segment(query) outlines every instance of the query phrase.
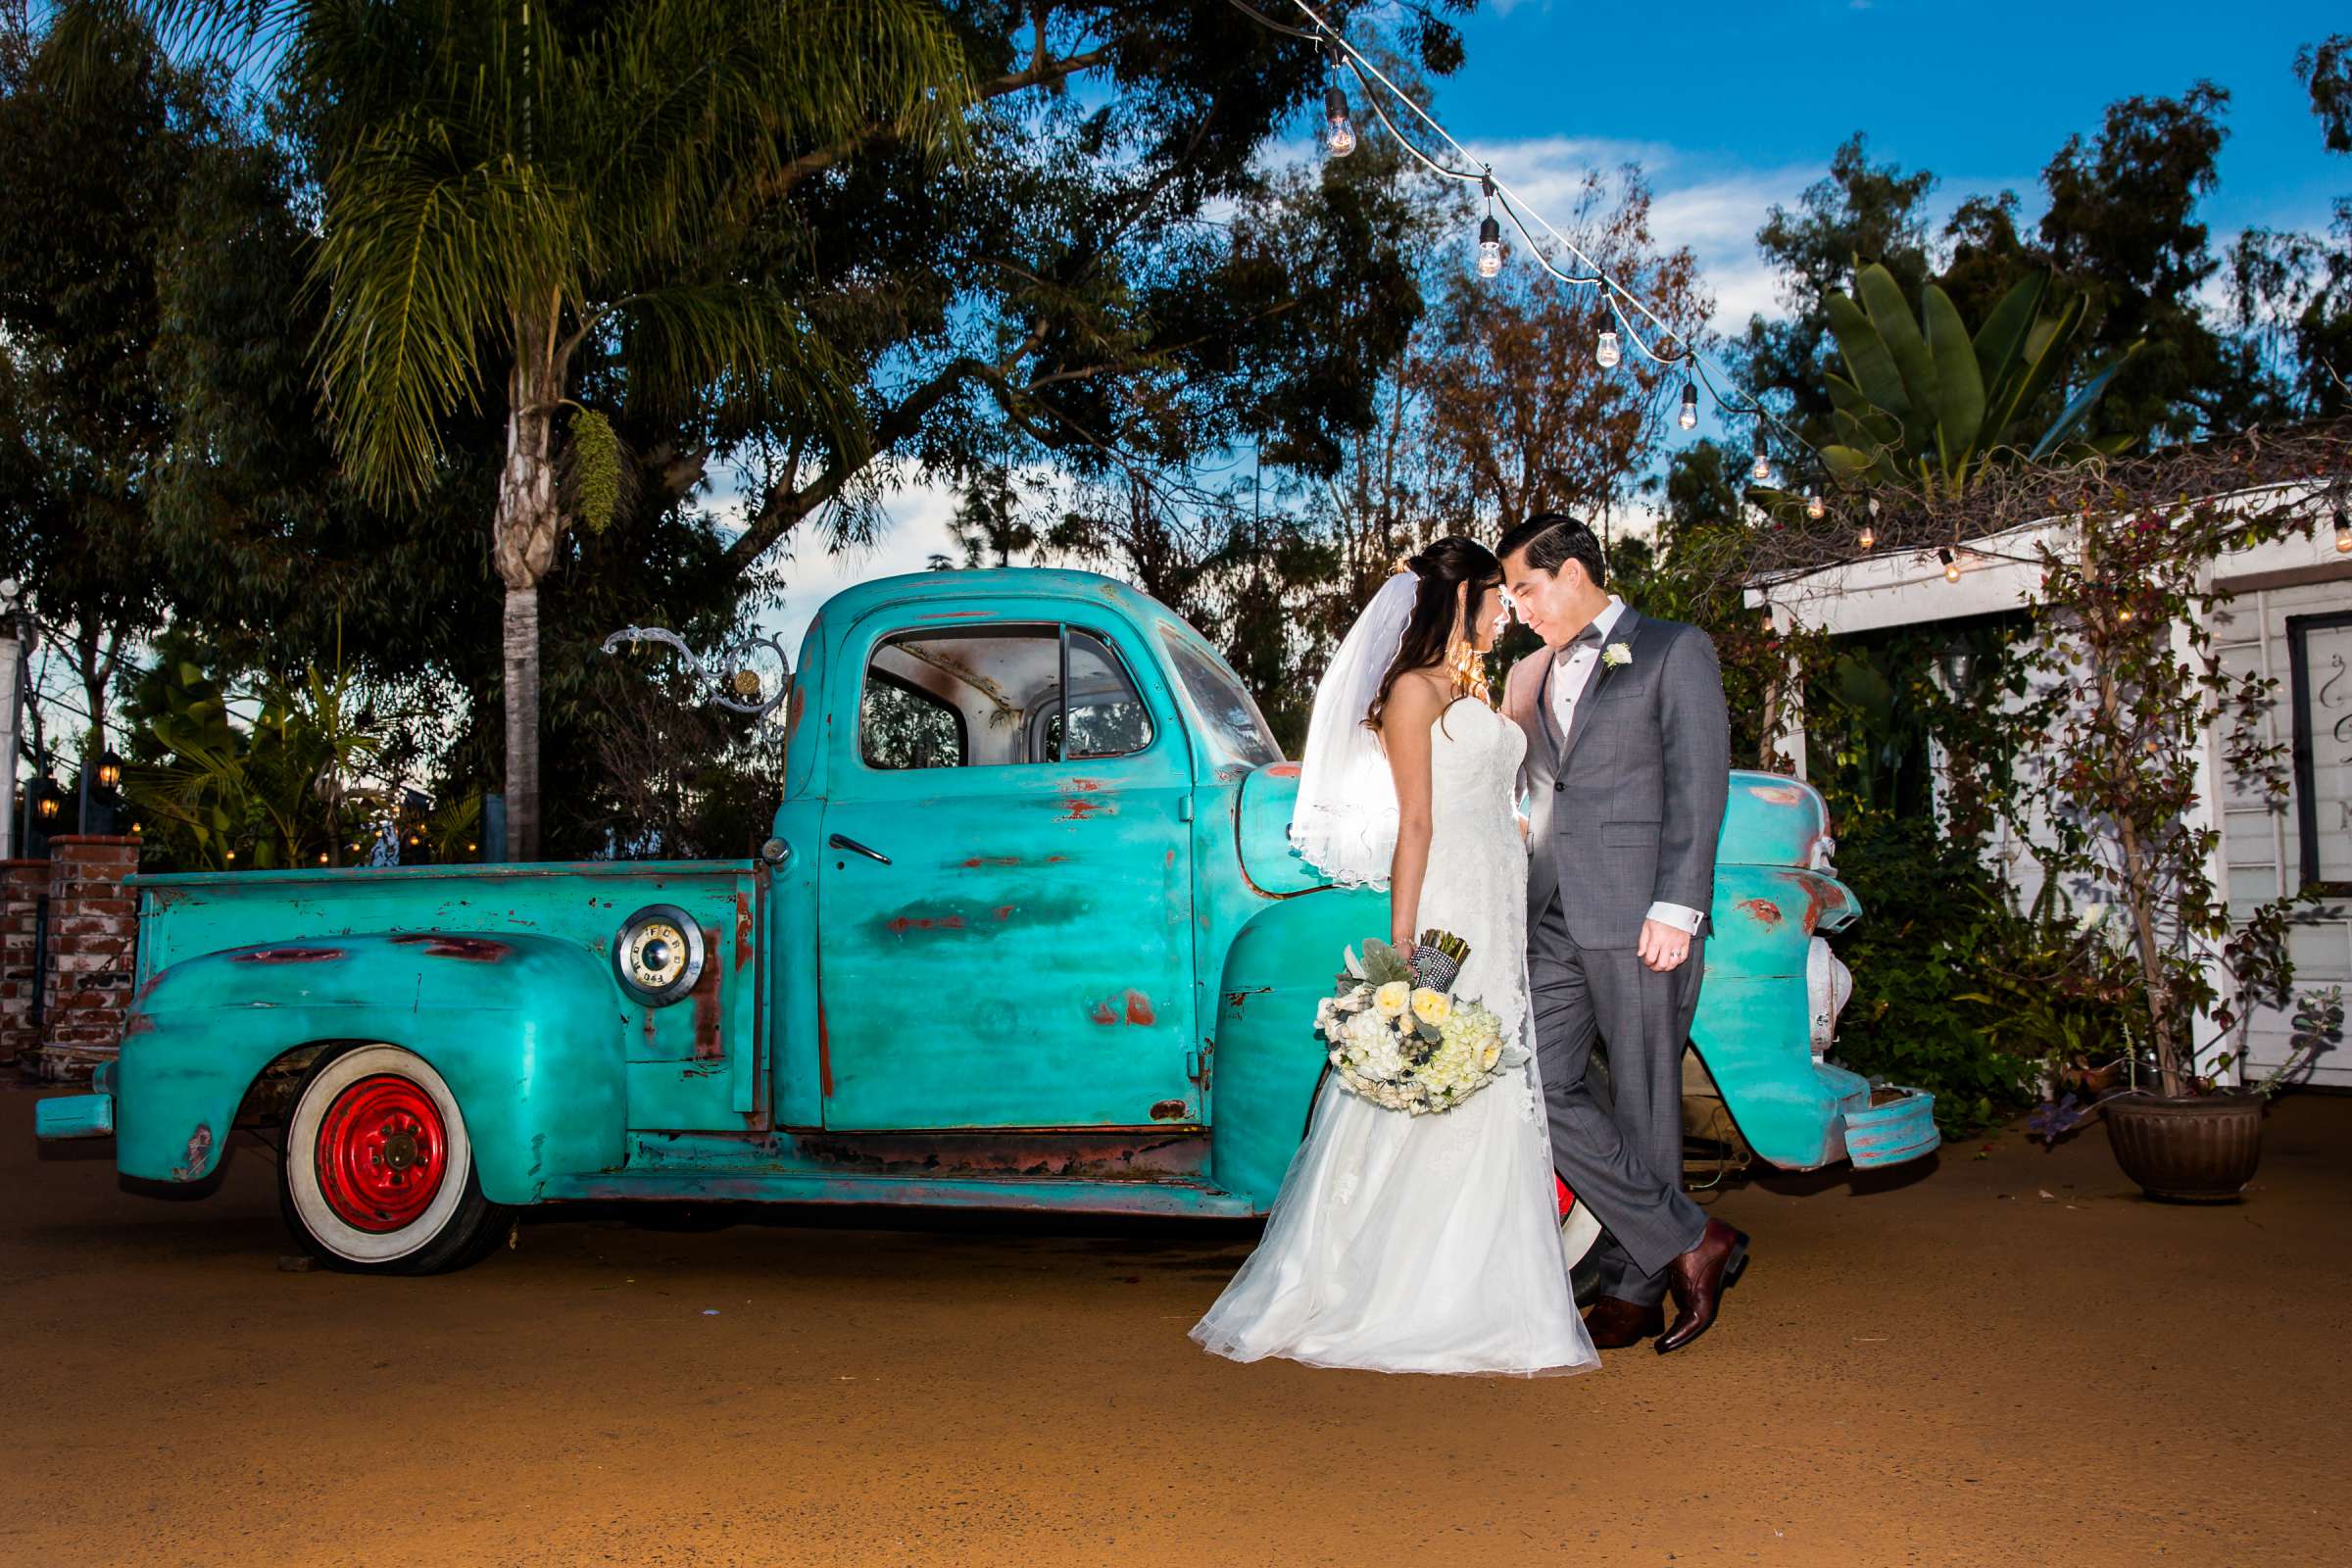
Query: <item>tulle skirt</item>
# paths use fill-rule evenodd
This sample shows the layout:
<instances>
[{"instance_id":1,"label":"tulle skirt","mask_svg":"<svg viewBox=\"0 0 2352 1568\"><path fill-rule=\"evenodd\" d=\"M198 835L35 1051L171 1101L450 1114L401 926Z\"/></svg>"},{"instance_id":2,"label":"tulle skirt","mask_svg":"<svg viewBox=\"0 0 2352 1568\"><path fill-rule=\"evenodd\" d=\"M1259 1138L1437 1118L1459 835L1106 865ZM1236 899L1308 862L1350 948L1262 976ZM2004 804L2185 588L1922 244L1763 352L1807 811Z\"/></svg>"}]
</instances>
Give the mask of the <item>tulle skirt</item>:
<instances>
[{"instance_id":1,"label":"tulle skirt","mask_svg":"<svg viewBox=\"0 0 2352 1568\"><path fill-rule=\"evenodd\" d=\"M1594 1368L1599 1360L1576 1309L1551 1184L1548 1137L1532 1062L1449 1111L1416 1117L1377 1107L1327 1076L1305 1140L1294 1157L1257 1249L1190 1336L1212 1352L1242 1361L1280 1356L1318 1366L1401 1373L1556 1375Z\"/></svg>"}]
</instances>

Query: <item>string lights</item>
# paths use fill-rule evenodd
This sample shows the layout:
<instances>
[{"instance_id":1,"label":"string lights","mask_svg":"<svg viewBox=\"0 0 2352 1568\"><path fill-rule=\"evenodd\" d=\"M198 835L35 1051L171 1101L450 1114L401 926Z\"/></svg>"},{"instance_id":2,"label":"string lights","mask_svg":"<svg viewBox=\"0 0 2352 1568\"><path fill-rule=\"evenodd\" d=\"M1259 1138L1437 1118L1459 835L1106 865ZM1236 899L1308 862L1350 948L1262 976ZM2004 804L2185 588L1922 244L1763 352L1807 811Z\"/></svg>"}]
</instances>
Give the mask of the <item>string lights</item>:
<instances>
[{"instance_id":1,"label":"string lights","mask_svg":"<svg viewBox=\"0 0 2352 1568\"><path fill-rule=\"evenodd\" d=\"M2352 514L2348 514L2346 509L2339 505L2333 513L2333 542L2335 551L2339 554L2352 554Z\"/></svg>"},{"instance_id":2,"label":"string lights","mask_svg":"<svg viewBox=\"0 0 2352 1568\"><path fill-rule=\"evenodd\" d=\"M1331 52L1331 77L1325 93L1326 124L1326 152L1332 158L1344 158L1351 154L1358 142L1350 120L1347 95L1336 77L1341 62L1336 49Z\"/></svg>"},{"instance_id":3,"label":"string lights","mask_svg":"<svg viewBox=\"0 0 2352 1568\"><path fill-rule=\"evenodd\" d=\"M1316 41L1326 49L1335 70L1345 66L1363 89L1366 106L1405 153L1436 175L1479 186L1488 206L1477 230L1476 265L1480 277L1493 278L1502 271L1501 220L1506 218L1528 243L1533 260L1559 282L1597 285L1603 323L1594 344L1595 363L1614 369L1629 348L1655 365L1686 367L1678 423L1686 431L1697 426L1699 384L1725 414L1758 419L1759 439L1754 474L1760 484L1772 476L1760 436L1765 422L1780 430L1792 445L1811 451L1812 445L1757 399L1740 400L1727 393L1719 376L1686 331L1678 330L1494 174L1492 166L1474 158L1463 144L1305 0L1290 0L1305 24L1297 27L1276 20L1246 0L1227 1L1270 30ZM1345 91L1335 82L1326 89L1326 146L1332 156L1345 157L1356 144ZM1447 166L1405 137L1384 104L1384 97L1404 109L1469 169ZM1582 276L1565 271L1550 262L1521 213L1587 271ZM1646 341L1627 310L1629 306L1656 334Z\"/></svg>"},{"instance_id":4,"label":"string lights","mask_svg":"<svg viewBox=\"0 0 2352 1568\"><path fill-rule=\"evenodd\" d=\"M1953 550L1948 547L1938 547L1936 554L1943 566L1943 572L1948 583L1957 583L1961 576L1961 569Z\"/></svg>"},{"instance_id":5,"label":"string lights","mask_svg":"<svg viewBox=\"0 0 2352 1568\"><path fill-rule=\"evenodd\" d=\"M1491 177L1484 177L1483 183L1489 211L1480 223L1477 250L1477 270L1482 277L1493 278L1500 272L1502 262L1499 224L1494 213L1495 188Z\"/></svg>"}]
</instances>

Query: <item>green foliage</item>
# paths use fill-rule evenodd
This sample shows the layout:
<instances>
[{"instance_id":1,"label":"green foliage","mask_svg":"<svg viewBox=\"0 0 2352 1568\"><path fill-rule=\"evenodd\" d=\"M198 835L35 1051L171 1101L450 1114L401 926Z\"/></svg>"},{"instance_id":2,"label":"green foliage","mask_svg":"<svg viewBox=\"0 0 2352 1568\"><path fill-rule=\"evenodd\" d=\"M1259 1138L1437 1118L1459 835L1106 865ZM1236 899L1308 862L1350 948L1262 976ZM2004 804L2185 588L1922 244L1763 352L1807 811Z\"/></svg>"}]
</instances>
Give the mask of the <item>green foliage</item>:
<instances>
[{"instance_id":1,"label":"green foliage","mask_svg":"<svg viewBox=\"0 0 2352 1568\"><path fill-rule=\"evenodd\" d=\"M592 532L601 533L612 523L619 505L622 473L622 456L618 438L609 417L597 410L582 409L575 413L569 424L573 494L578 522Z\"/></svg>"},{"instance_id":2,"label":"green foliage","mask_svg":"<svg viewBox=\"0 0 2352 1568\"><path fill-rule=\"evenodd\" d=\"M1834 292L1824 306L1846 372L1825 376L1832 412L1819 453L1834 478L1845 485L1903 484L1929 497L1961 495L1984 464L2067 453L2122 451L2132 438L2118 435L2078 442L2077 433L2132 351L2090 378L2047 425L2033 431L2034 415L2054 383L2083 311L2079 297L2047 316L2041 311L2048 278L2030 275L2011 288L1973 335L1947 294L1933 283L1923 285L1916 317L1891 273L1875 264L1858 268L1856 298ZM1802 497L1758 489L1756 497L1776 510L1802 507Z\"/></svg>"},{"instance_id":3,"label":"green foliage","mask_svg":"<svg viewBox=\"0 0 2352 1568\"><path fill-rule=\"evenodd\" d=\"M2239 1049L2254 1011L2289 1001L2293 969L2285 938L2292 915L2310 900L2301 890L2266 901L2241 917L2212 868L2221 841L2218 802L2199 793L2209 747L2218 740L2220 770L2239 804L2277 810L2288 801L2286 744L2268 738L2278 680L2256 672L2232 676L2214 653L2212 624L2230 596L2211 587L2212 564L2227 553L2313 527L2313 518L2292 504L2118 495L2086 497L2071 539L2039 545L2043 583L2034 608L2044 634L2025 656L2035 692L2012 716L2014 754L2045 757L2049 764L2024 780L2012 803L2019 820L2042 823L2049 839L2036 850L2044 870L2087 905L2112 906L2135 970L2139 1028L2164 1095L2180 1096L2204 1087L2216 1050ZM2219 1028L2214 1042L2194 1037L2200 1016ZM2229 990L2216 989L2210 966L2217 958Z\"/></svg>"},{"instance_id":4,"label":"green foliage","mask_svg":"<svg viewBox=\"0 0 2352 1568\"><path fill-rule=\"evenodd\" d=\"M144 815L144 837L154 852L180 868L265 869L338 863L354 830L390 814L398 805L362 780L385 745L346 674L308 669L298 683L264 682L252 690L233 694L194 662L179 662L146 676L134 707L147 720L130 741L135 755L152 759L125 768L124 790ZM251 718L239 722L237 709L248 710Z\"/></svg>"},{"instance_id":5,"label":"green foliage","mask_svg":"<svg viewBox=\"0 0 2352 1568\"><path fill-rule=\"evenodd\" d=\"M1839 956L1852 972L1854 991L1839 1025L1837 1053L1841 1063L1874 1078L1935 1092L1937 1123L1947 1136L1964 1136L2010 1114L2030 1102L2037 1070L2069 1020L2058 1018L2039 978L2047 978L2046 932L2034 920L2014 914L1975 850L1938 833L1931 819L1851 808L1838 813L1838 873L1858 895L1866 916L1835 938ZM2020 1004L2040 1009L2033 1016L2017 1011Z\"/></svg>"}]
</instances>

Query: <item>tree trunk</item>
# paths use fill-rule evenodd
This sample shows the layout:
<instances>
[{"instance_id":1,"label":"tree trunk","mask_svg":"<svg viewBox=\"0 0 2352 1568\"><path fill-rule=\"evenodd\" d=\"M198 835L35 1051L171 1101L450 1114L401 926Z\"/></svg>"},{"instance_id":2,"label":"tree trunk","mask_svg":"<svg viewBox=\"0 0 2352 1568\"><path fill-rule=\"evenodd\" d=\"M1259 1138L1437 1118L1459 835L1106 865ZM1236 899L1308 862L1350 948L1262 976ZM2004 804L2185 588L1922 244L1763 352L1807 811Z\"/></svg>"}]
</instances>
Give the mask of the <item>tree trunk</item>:
<instances>
[{"instance_id":1,"label":"tree trunk","mask_svg":"<svg viewBox=\"0 0 2352 1568\"><path fill-rule=\"evenodd\" d=\"M553 419L561 390L551 360L553 320L534 354L528 335L510 377L507 455L500 476L494 534L494 562L507 588L504 615L503 656L506 738L507 860L520 862L538 858L541 822L539 703L540 650L538 585L552 567L561 524L552 453Z\"/></svg>"},{"instance_id":2,"label":"tree trunk","mask_svg":"<svg viewBox=\"0 0 2352 1568\"><path fill-rule=\"evenodd\" d=\"M509 587L504 604L503 646L507 813L504 858L513 863L538 858L540 815L540 760L538 727L539 633L538 589Z\"/></svg>"}]
</instances>

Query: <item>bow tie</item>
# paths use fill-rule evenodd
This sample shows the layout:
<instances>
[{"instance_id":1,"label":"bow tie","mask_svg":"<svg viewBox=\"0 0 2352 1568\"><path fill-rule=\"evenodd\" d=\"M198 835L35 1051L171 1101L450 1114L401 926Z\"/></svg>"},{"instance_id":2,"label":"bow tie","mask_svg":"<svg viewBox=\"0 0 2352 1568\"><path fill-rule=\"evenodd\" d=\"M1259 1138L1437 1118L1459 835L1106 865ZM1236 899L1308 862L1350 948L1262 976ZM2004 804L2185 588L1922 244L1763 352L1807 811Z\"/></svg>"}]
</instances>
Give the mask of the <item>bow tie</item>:
<instances>
[{"instance_id":1,"label":"bow tie","mask_svg":"<svg viewBox=\"0 0 2352 1568\"><path fill-rule=\"evenodd\" d=\"M1583 646L1598 647L1602 644L1603 634L1596 622L1589 625L1574 637L1567 646L1570 651Z\"/></svg>"}]
</instances>

